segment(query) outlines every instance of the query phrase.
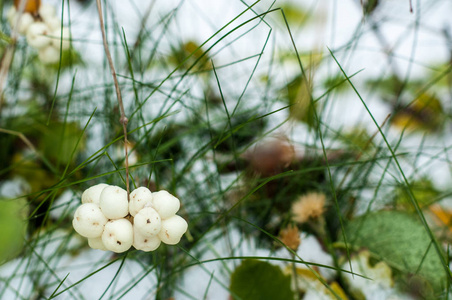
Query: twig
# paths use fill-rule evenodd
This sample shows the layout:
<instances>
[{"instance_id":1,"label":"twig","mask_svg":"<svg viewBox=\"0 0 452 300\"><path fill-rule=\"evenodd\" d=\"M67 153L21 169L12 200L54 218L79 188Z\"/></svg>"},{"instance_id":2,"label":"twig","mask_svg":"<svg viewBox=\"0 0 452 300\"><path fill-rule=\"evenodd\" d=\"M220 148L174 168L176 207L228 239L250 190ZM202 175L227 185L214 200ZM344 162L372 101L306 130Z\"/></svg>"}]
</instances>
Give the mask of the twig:
<instances>
[{"instance_id":1,"label":"twig","mask_svg":"<svg viewBox=\"0 0 452 300\"><path fill-rule=\"evenodd\" d=\"M103 44L105 52L110 68L114 83L121 115L119 121L123 125L124 139L125 160L126 178L126 186L128 197L130 193L129 188L129 174L128 151L128 147L127 128L128 120L125 114L121 93L114 66L110 51L109 50L108 44L105 31L103 17L102 12L101 1L97 0L97 7L98 11L101 30L102 34Z\"/></svg>"},{"instance_id":2,"label":"twig","mask_svg":"<svg viewBox=\"0 0 452 300\"><path fill-rule=\"evenodd\" d=\"M19 24L23 14L27 0L21 0L17 8L17 12L18 16L15 21L12 28L11 35L11 42L8 46L3 55L0 62L0 98L4 99L3 98L3 94L4 90L3 88L8 76L9 71L14 55L18 33ZM1 105L4 101L0 101L0 112L1 110Z\"/></svg>"},{"instance_id":3,"label":"twig","mask_svg":"<svg viewBox=\"0 0 452 300\"><path fill-rule=\"evenodd\" d=\"M22 133L17 131L0 128L0 132L7 134L14 135L20 138L31 150L37 154L38 153L35 147L34 146L26 136Z\"/></svg>"},{"instance_id":4,"label":"twig","mask_svg":"<svg viewBox=\"0 0 452 300\"><path fill-rule=\"evenodd\" d=\"M153 0L149 5L147 8L143 18L141 21L141 26L140 31L139 31L137 40L136 40L132 50L132 54L131 57L133 57L133 54L140 44L141 43L141 39L142 33L145 29L146 27L146 23L154 6L156 2L157 1Z\"/></svg>"},{"instance_id":5,"label":"twig","mask_svg":"<svg viewBox=\"0 0 452 300\"><path fill-rule=\"evenodd\" d=\"M369 139L366 143L363 148L358 154L356 157L356 161L358 161L364 153L364 152L371 144L379 132L380 131L376 131ZM346 172L339 185L338 184L338 189L342 188L342 186L345 182L346 179L350 173L353 167L353 165L351 165ZM380 127L384 127L386 123L389 119L391 117L390 113L384 120L380 126Z\"/></svg>"},{"instance_id":6,"label":"twig","mask_svg":"<svg viewBox=\"0 0 452 300\"><path fill-rule=\"evenodd\" d=\"M413 9L412 0L409 0L410 13L413 13Z\"/></svg>"}]
</instances>

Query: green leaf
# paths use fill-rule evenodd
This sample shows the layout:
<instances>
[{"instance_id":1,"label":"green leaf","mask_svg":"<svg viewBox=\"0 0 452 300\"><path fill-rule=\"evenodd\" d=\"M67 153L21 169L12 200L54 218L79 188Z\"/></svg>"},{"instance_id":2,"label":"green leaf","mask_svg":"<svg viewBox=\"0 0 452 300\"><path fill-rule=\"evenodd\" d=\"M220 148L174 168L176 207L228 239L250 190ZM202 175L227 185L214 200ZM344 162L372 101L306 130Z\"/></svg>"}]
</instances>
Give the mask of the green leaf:
<instances>
[{"instance_id":1,"label":"green leaf","mask_svg":"<svg viewBox=\"0 0 452 300\"><path fill-rule=\"evenodd\" d=\"M388 77L382 78L370 79L366 80L366 84L368 89L374 89L378 91L378 93L382 95L384 99L388 98L390 99L401 92L403 88L407 88L407 86L411 86L411 84L409 81L405 86L403 81L394 75Z\"/></svg>"},{"instance_id":2,"label":"green leaf","mask_svg":"<svg viewBox=\"0 0 452 300\"><path fill-rule=\"evenodd\" d=\"M12 40L10 36L6 34L1 30L0 31L0 40L2 43L11 44L12 42Z\"/></svg>"},{"instance_id":3,"label":"green leaf","mask_svg":"<svg viewBox=\"0 0 452 300\"><path fill-rule=\"evenodd\" d=\"M65 165L70 162L72 153L77 146L75 154L84 147L84 138L78 146L77 144L82 131L76 123L67 123L55 122L48 126L42 127L42 138L40 141L39 147L46 157L53 161L57 161Z\"/></svg>"},{"instance_id":4,"label":"green leaf","mask_svg":"<svg viewBox=\"0 0 452 300\"><path fill-rule=\"evenodd\" d=\"M346 80L342 74L337 75L326 78L323 82L323 85L325 89L329 90L329 89L333 90L337 92L343 92L347 90L350 86L346 84Z\"/></svg>"},{"instance_id":5,"label":"green leaf","mask_svg":"<svg viewBox=\"0 0 452 300\"><path fill-rule=\"evenodd\" d=\"M30 188L30 193L36 193L41 191L51 186L57 182L57 178L39 162L33 159L28 158L19 153L16 153L11 160L13 168L12 169L11 175L20 177L26 180Z\"/></svg>"},{"instance_id":6,"label":"green leaf","mask_svg":"<svg viewBox=\"0 0 452 300\"><path fill-rule=\"evenodd\" d=\"M210 69L211 67L210 59L209 58L199 44L191 40L172 47L172 53L168 56L169 62L176 66L181 65L181 68L187 69L194 63L198 64L194 67L194 70L203 70Z\"/></svg>"},{"instance_id":7,"label":"green leaf","mask_svg":"<svg viewBox=\"0 0 452 300\"><path fill-rule=\"evenodd\" d=\"M408 106L396 108L391 122L394 125L402 129L407 129L413 131L423 131L432 132L442 130L444 123L444 110L442 106L441 101L436 95L425 93L420 93Z\"/></svg>"},{"instance_id":8,"label":"green leaf","mask_svg":"<svg viewBox=\"0 0 452 300\"><path fill-rule=\"evenodd\" d=\"M310 92L311 94L311 84L305 80L301 75L294 78L291 82L287 84L286 89L286 95L288 102L289 106L290 117L297 120L301 121L307 124L312 128L315 124L315 115L314 113L315 105L311 103Z\"/></svg>"},{"instance_id":9,"label":"green leaf","mask_svg":"<svg viewBox=\"0 0 452 300\"><path fill-rule=\"evenodd\" d=\"M370 14L376 9L379 4L379 0L368 0L364 2L363 7L363 11L366 15Z\"/></svg>"},{"instance_id":10,"label":"green leaf","mask_svg":"<svg viewBox=\"0 0 452 300\"><path fill-rule=\"evenodd\" d=\"M0 264L17 255L22 250L26 228L26 211L25 209L26 201L23 197L19 199L11 199L13 200L0 199L0 227L2 232L0 235Z\"/></svg>"},{"instance_id":11,"label":"green leaf","mask_svg":"<svg viewBox=\"0 0 452 300\"><path fill-rule=\"evenodd\" d=\"M420 180L410 183L410 185L412 192L419 204L421 208L433 204L436 199L438 199L440 192L435 188L430 180L425 178L420 179ZM395 200L398 205L403 207L409 210L414 211L410 196L407 191L405 185L401 185L396 187L395 193L396 197Z\"/></svg>"},{"instance_id":12,"label":"green leaf","mask_svg":"<svg viewBox=\"0 0 452 300\"><path fill-rule=\"evenodd\" d=\"M73 67L77 65L83 65L84 63L80 55L77 51L72 48L71 48L67 50L63 50L61 56L61 70L67 69ZM50 67L56 70L60 67L60 63L59 61L55 63L48 65Z\"/></svg>"},{"instance_id":13,"label":"green leaf","mask_svg":"<svg viewBox=\"0 0 452 300\"><path fill-rule=\"evenodd\" d=\"M339 140L343 141L350 149L355 151L357 150L361 152L367 151L374 148L374 143L372 143L372 137L368 133L365 128L361 128L357 127L347 132L343 132L338 136Z\"/></svg>"},{"instance_id":14,"label":"green leaf","mask_svg":"<svg viewBox=\"0 0 452 300\"><path fill-rule=\"evenodd\" d=\"M302 5L289 3L285 3L281 5L281 9L283 10L288 23L293 27L293 25L303 26L308 20L310 16L311 15L300 6Z\"/></svg>"},{"instance_id":15,"label":"green leaf","mask_svg":"<svg viewBox=\"0 0 452 300\"><path fill-rule=\"evenodd\" d=\"M370 252L379 257L391 266L405 275L406 279L416 275L424 279L432 289L437 292L441 292L444 287L447 279L440 258L432 245L428 235L420 221L413 215L405 212L395 211L381 211L371 213L365 216L350 221L345 227L345 231L348 241L351 246L368 248Z\"/></svg>"},{"instance_id":16,"label":"green leaf","mask_svg":"<svg viewBox=\"0 0 452 300\"><path fill-rule=\"evenodd\" d=\"M269 263L253 259L248 259L243 261L241 265L236 268L232 274L230 289L233 295L234 299L253 300L273 299L286 300L294 300L294 295L291 286L290 276L284 275L280 268Z\"/></svg>"},{"instance_id":17,"label":"green leaf","mask_svg":"<svg viewBox=\"0 0 452 300\"><path fill-rule=\"evenodd\" d=\"M432 65L432 67L428 72L428 74L424 82L433 83L432 89L436 90L439 88L448 88L452 85L451 66L449 61L448 61Z\"/></svg>"}]
</instances>

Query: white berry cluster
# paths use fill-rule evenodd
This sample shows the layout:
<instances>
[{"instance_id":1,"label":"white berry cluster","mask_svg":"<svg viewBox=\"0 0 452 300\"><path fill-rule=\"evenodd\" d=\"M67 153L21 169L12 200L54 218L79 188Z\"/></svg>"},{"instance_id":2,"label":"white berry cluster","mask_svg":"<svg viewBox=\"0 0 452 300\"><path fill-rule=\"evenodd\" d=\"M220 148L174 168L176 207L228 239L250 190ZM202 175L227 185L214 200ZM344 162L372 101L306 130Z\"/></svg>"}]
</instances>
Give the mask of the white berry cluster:
<instances>
[{"instance_id":1,"label":"white berry cluster","mask_svg":"<svg viewBox=\"0 0 452 300\"><path fill-rule=\"evenodd\" d=\"M50 64L58 62L60 58L60 49L67 50L70 46L70 32L68 27L61 27L61 19L57 16L55 7L50 4L41 3L36 14L25 12L21 15L21 17L14 5L8 12L7 18L12 28L17 25L17 31L18 33L26 36L27 43L34 48L38 50L38 56L41 62L45 64ZM17 24L18 17L20 17L19 21Z\"/></svg>"},{"instance_id":2,"label":"white berry cluster","mask_svg":"<svg viewBox=\"0 0 452 300\"><path fill-rule=\"evenodd\" d=\"M73 226L76 232L87 238L89 246L94 249L108 250L118 253L125 252L132 246L139 250L148 251L156 250L162 242L173 246L178 243L188 227L187 222L181 217L176 214L180 207L180 200L164 190L153 193L145 187L139 187L130 194L130 202L128 201L127 192L121 187L104 184L99 184L86 189L82 195L82 205L76 210L73 221Z\"/></svg>"}]
</instances>

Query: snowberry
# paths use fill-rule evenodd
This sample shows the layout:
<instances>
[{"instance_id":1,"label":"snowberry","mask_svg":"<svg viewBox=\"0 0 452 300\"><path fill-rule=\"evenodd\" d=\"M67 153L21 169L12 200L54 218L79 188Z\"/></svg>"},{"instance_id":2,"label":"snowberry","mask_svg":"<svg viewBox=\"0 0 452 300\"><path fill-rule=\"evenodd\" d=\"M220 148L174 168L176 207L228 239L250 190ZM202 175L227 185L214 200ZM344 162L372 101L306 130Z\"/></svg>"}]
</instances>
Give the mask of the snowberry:
<instances>
[{"instance_id":1,"label":"snowberry","mask_svg":"<svg viewBox=\"0 0 452 300\"><path fill-rule=\"evenodd\" d=\"M56 8L52 5L47 3L43 3L39 8L39 15L44 23L49 27L50 31L53 31L61 28L61 21L59 17L56 13ZM58 39L59 37L61 35L58 35Z\"/></svg>"},{"instance_id":2,"label":"snowberry","mask_svg":"<svg viewBox=\"0 0 452 300\"><path fill-rule=\"evenodd\" d=\"M96 238L88 238L88 245L93 249L97 249L106 251L107 250L108 250L105 246L102 241L102 237L98 237Z\"/></svg>"},{"instance_id":3,"label":"snowberry","mask_svg":"<svg viewBox=\"0 0 452 300\"><path fill-rule=\"evenodd\" d=\"M105 247L109 250L118 253L124 252L128 250L132 246L133 242L134 233L132 224L126 219L118 219L109 221L105 226L104 231L102 235L102 241Z\"/></svg>"},{"instance_id":4,"label":"snowberry","mask_svg":"<svg viewBox=\"0 0 452 300\"><path fill-rule=\"evenodd\" d=\"M48 26L51 31L60 30L61 30L61 21L58 17L55 17L51 18L44 20L44 23ZM60 34L58 34L58 39L60 38Z\"/></svg>"},{"instance_id":5,"label":"snowberry","mask_svg":"<svg viewBox=\"0 0 452 300\"><path fill-rule=\"evenodd\" d=\"M60 58L60 51L51 45L44 48L39 49L38 53L38 57L41 62L45 64L53 64L58 62Z\"/></svg>"},{"instance_id":6,"label":"snowberry","mask_svg":"<svg viewBox=\"0 0 452 300\"><path fill-rule=\"evenodd\" d=\"M50 31L47 25L41 22L33 22L29 27L26 34L27 41L29 45L37 49L40 49L50 45L52 39L47 36L46 35L50 33Z\"/></svg>"},{"instance_id":7,"label":"snowberry","mask_svg":"<svg viewBox=\"0 0 452 300\"><path fill-rule=\"evenodd\" d=\"M100 183L89 188L83 192L81 200L82 203L92 203L99 204L100 195L103 189L108 186L108 184Z\"/></svg>"},{"instance_id":8,"label":"snowberry","mask_svg":"<svg viewBox=\"0 0 452 300\"><path fill-rule=\"evenodd\" d=\"M13 26L14 24L14 22L13 22L17 14L17 11L15 7L13 5L8 11L6 17L9 23Z\"/></svg>"},{"instance_id":9,"label":"snowberry","mask_svg":"<svg viewBox=\"0 0 452 300\"><path fill-rule=\"evenodd\" d=\"M162 225L161 217L156 210L150 207L145 207L138 212L135 216L134 221L134 231L136 231L142 235L146 237L150 237L155 236L160 232Z\"/></svg>"},{"instance_id":10,"label":"snowberry","mask_svg":"<svg viewBox=\"0 0 452 300\"><path fill-rule=\"evenodd\" d=\"M128 208L129 204L128 201L127 192L123 189L117 186L107 186L101 191L99 203L101 210L106 217L110 219L119 219L125 217L129 212Z\"/></svg>"},{"instance_id":11,"label":"snowberry","mask_svg":"<svg viewBox=\"0 0 452 300\"><path fill-rule=\"evenodd\" d=\"M98 237L103 233L104 227L108 220L101 211L98 205L93 203L84 203L76 210L72 224L75 230L81 235L88 238L93 238Z\"/></svg>"},{"instance_id":12,"label":"snowberry","mask_svg":"<svg viewBox=\"0 0 452 300\"><path fill-rule=\"evenodd\" d=\"M183 234L187 231L188 225L186 221L182 217L175 215L162 221L162 228L158 236L165 244L173 245L177 244L180 240Z\"/></svg>"},{"instance_id":13,"label":"snowberry","mask_svg":"<svg viewBox=\"0 0 452 300\"><path fill-rule=\"evenodd\" d=\"M39 8L38 12L40 17L45 21L50 18L52 18L56 17L56 10L54 6L48 3L42 3Z\"/></svg>"},{"instance_id":14,"label":"snowberry","mask_svg":"<svg viewBox=\"0 0 452 300\"><path fill-rule=\"evenodd\" d=\"M66 50L70 48L70 32L68 27L63 27L62 29L58 27L51 34L53 38L52 40L52 44L55 48L59 50L61 46L62 50ZM62 40L61 38L62 35Z\"/></svg>"},{"instance_id":15,"label":"snowberry","mask_svg":"<svg viewBox=\"0 0 452 300\"><path fill-rule=\"evenodd\" d=\"M174 216L179 209L180 207L180 203L179 199L175 197L166 191L162 190L162 191L155 192L151 195L153 195L153 206L155 209L160 215L162 219L166 219L171 217Z\"/></svg>"},{"instance_id":16,"label":"snowberry","mask_svg":"<svg viewBox=\"0 0 452 300\"><path fill-rule=\"evenodd\" d=\"M178 244L183 234L187 231L188 225L184 219L176 214L180 207L180 203L178 199L165 191L152 193L145 187L136 188L130 195L130 204L125 190L117 186L111 186L103 183L90 187L82 193L82 205L76 210L73 221L73 227L80 235L87 237L89 246L94 249L108 250L118 253L125 252L133 245L137 250L152 251L158 248L162 242L171 245ZM54 49L55 47L47 46Z\"/></svg>"},{"instance_id":17,"label":"snowberry","mask_svg":"<svg viewBox=\"0 0 452 300\"><path fill-rule=\"evenodd\" d=\"M25 34L28 30L30 26L34 23L34 20L31 14L27 13L24 13L20 18L17 29L17 32L20 34ZM19 14L15 14L10 23L12 27L16 25L17 19L19 18Z\"/></svg>"},{"instance_id":18,"label":"snowberry","mask_svg":"<svg viewBox=\"0 0 452 300\"><path fill-rule=\"evenodd\" d=\"M134 237L133 246L138 250L149 251L153 251L157 249L160 246L161 242L160 238L156 236L150 237L146 237L142 235L135 230L134 231Z\"/></svg>"},{"instance_id":19,"label":"snowberry","mask_svg":"<svg viewBox=\"0 0 452 300\"><path fill-rule=\"evenodd\" d=\"M146 206L151 206L152 204L153 195L149 189L145 187L140 187L136 189L130 194L129 212L130 211L131 216L135 216L140 210Z\"/></svg>"}]
</instances>

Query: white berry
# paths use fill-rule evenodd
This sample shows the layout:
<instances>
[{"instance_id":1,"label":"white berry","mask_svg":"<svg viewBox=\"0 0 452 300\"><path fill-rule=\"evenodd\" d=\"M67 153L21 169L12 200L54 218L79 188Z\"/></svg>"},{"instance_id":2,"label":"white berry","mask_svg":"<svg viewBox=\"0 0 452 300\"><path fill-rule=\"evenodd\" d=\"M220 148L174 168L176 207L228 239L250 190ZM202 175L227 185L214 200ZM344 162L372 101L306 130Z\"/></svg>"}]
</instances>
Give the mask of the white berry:
<instances>
[{"instance_id":1,"label":"white berry","mask_svg":"<svg viewBox=\"0 0 452 300\"><path fill-rule=\"evenodd\" d=\"M182 217L175 215L170 218L162 221L162 228L158 236L165 244L173 245L177 244L180 240L183 234L187 231L188 225L186 221Z\"/></svg>"},{"instance_id":2,"label":"white berry","mask_svg":"<svg viewBox=\"0 0 452 300\"><path fill-rule=\"evenodd\" d=\"M52 41L52 45L59 50L61 46L62 50L66 50L70 48L70 38L71 38L69 29L70 28L66 27L61 28L58 28L52 32L52 37L53 37ZM61 40L61 36L62 34L62 38Z\"/></svg>"},{"instance_id":3,"label":"white berry","mask_svg":"<svg viewBox=\"0 0 452 300\"><path fill-rule=\"evenodd\" d=\"M136 214L134 218L134 231L138 232L142 235L146 237L150 237L155 236L160 232L162 225L161 217L156 210L150 207L145 207Z\"/></svg>"},{"instance_id":4,"label":"white berry","mask_svg":"<svg viewBox=\"0 0 452 300\"><path fill-rule=\"evenodd\" d=\"M124 219L110 220L105 226L104 231L102 235L102 241L106 248L111 251L118 253L124 252L128 250L132 246L133 242L133 226L128 220Z\"/></svg>"},{"instance_id":5,"label":"white berry","mask_svg":"<svg viewBox=\"0 0 452 300\"><path fill-rule=\"evenodd\" d=\"M28 44L33 47L37 49L41 49L51 44L51 38L50 38L46 35L50 33L50 31L47 25L41 22L35 22L30 25L27 31L26 36Z\"/></svg>"},{"instance_id":6,"label":"white berry","mask_svg":"<svg viewBox=\"0 0 452 300\"><path fill-rule=\"evenodd\" d=\"M34 18L28 13L23 13L21 17L20 18L17 29L17 32L20 34L25 34L28 30L32 23L34 23ZM15 14L12 18L11 22L11 26L15 26L18 18L19 18L19 14Z\"/></svg>"},{"instance_id":7,"label":"white berry","mask_svg":"<svg viewBox=\"0 0 452 300\"><path fill-rule=\"evenodd\" d=\"M153 251L157 249L160 246L161 242L160 238L156 236L150 237L146 237L140 234L136 231L134 231L134 239L133 246L138 250L149 251Z\"/></svg>"},{"instance_id":8,"label":"white berry","mask_svg":"<svg viewBox=\"0 0 452 300\"><path fill-rule=\"evenodd\" d=\"M99 205L103 213L107 218L112 219L119 219L125 217L128 213L128 205L129 205L128 201L127 192L123 189L117 186L106 186L102 191L100 195Z\"/></svg>"},{"instance_id":9,"label":"white berry","mask_svg":"<svg viewBox=\"0 0 452 300\"><path fill-rule=\"evenodd\" d=\"M38 57L41 62L45 64L53 64L59 62L60 56L60 51L51 45L50 45L43 48L39 49L38 53Z\"/></svg>"},{"instance_id":10,"label":"white berry","mask_svg":"<svg viewBox=\"0 0 452 300\"><path fill-rule=\"evenodd\" d=\"M14 20L17 14L17 11L14 5L8 10L6 17L11 26L14 26Z\"/></svg>"},{"instance_id":11,"label":"white berry","mask_svg":"<svg viewBox=\"0 0 452 300\"><path fill-rule=\"evenodd\" d=\"M102 183L101 183L91 187L84 191L81 198L81 202L84 203L92 203L99 204L100 195L103 189L109 185Z\"/></svg>"},{"instance_id":12,"label":"white berry","mask_svg":"<svg viewBox=\"0 0 452 300\"><path fill-rule=\"evenodd\" d=\"M62 39L63 37L62 45L62 49L64 50L68 50L70 48L71 42L71 33L68 27L64 27L60 30L62 30Z\"/></svg>"},{"instance_id":13,"label":"white berry","mask_svg":"<svg viewBox=\"0 0 452 300\"><path fill-rule=\"evenodd\" d=\"M93 249L97 249L106 251L107 250L108 250L103 243L101 237L96 237L98 238L88 238L88 245Z\"/></svg>"},{"instance_id":14,"label":"white berry","mask_svg":"<svg viewBox=\"0 0 452 300\"><path fill-rule=\"evenodd\" d=\"M38 11L41 18L45 21L50 18L52 18L56 17L56 10L54 6L50 4L46 3L41 3L41 4Z\"/></svg>"},{"instance_id":15,"label":"white berry","mask_svg":"<svg viewBox=\"0 0 452 300\"><path fill-rule=\"evenodd\" d=\"M146 206L150 206L152 205L153 195L149 189L145 187L140 187L136 189L130 194L130 198L129 209L131 215L134 216L142 209Z\"/></svg>"},{"instance_id":16,"label":"white berry","mask_svg":"<svg viewBox=\"0 0 452 300\"><path fill-rule=\"evenodd\" d=\"M162 190L163 191L154 192L153 195L153 206L155 209L160 215L162 219L166 219L171 217L175 215L179 209L180 207L180 203L179 199L175 197L166 191Z\"/></svg>"},{"instance_id":17,"label":"white berry","mask_svg":"<svg viewBox=\"0 0 452 300\"><path fill-rule=\"evenodd\" d=\"M56 30L61 30L61 20L57 17L53 17L51 18L45 19L44 22L49 28L52 32ZM58 34L58 39L60 36L60 34Z\"/></svg>"},{"instance_id":18,"label":"white berry","mask_svg":"<svg viewBox=\"0 0 452 300\"><path fill-rule=\"evenodd\" d=\"M101 211L98 205L93 203L87 203L81 205L76 211L74 215L73 224L74 229L81 235L88 238L93 238L98 237L103 233L104 227L108 220Z\"/></svg>"}]
</instances>

